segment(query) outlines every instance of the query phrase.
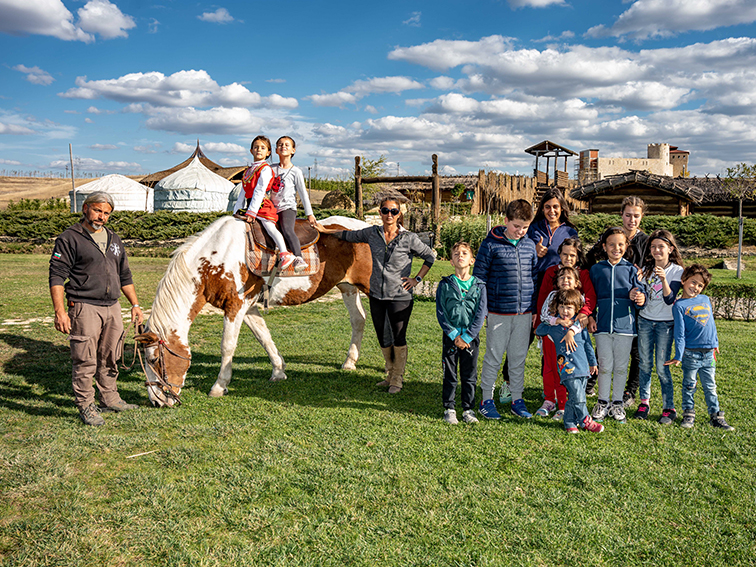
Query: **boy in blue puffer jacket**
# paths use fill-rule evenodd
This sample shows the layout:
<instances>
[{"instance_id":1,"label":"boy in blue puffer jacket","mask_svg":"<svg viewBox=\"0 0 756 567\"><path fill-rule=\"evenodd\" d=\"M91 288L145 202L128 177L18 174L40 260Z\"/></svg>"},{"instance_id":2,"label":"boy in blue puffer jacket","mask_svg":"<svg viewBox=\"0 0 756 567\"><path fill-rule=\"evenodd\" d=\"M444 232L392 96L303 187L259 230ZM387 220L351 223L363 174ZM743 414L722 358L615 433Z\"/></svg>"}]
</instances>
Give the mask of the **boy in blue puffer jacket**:
<instances>
[{"instance_id":1,"label":"boy in blue puffer jacket","mask_svg":"<svg viewBox=\"0 0 756 567\"><path fill-rule=\"evenodd\" d=\"M526 407L523 399L525 362L529 345L530 331L535 318L537 253L534 241L526 237L533 215L532 205L527 201L520 199L510 203L506 210L506 226L494 227L483 242L476 257L473 275L485 283L488 301L488 321L486 347L481 375L482 400L479 411L487 419L501 419L492 399L496 378L505 352L509 361L508 371L512 398L511 413L525 419L532 417Z\"/></svg>"},{"instance_id":2,"label":"boy in blue puffer jacket","mask_svg":"<svg viewBox=\"0 0 756 567\"><path fill-rule=\"evenodd\" d=\"M487 309L487 298L485 285L469 273L470 266L475 262L471 246L465 242L458 242L452 247L451 262L456 274L442 278L436 293L436 312L438 321L443 331L443 342L442 361L444 370L443 389L444 420L451 424L458 424L455 408L455 397L457 382L457 363L459 363L459 380L461 384L461 399L463 410L462 418L465 423L478 423L474 411L475 390L477 385L477 363L480 340L478 336L485 320Z\"/></svg>"}]
</instances>

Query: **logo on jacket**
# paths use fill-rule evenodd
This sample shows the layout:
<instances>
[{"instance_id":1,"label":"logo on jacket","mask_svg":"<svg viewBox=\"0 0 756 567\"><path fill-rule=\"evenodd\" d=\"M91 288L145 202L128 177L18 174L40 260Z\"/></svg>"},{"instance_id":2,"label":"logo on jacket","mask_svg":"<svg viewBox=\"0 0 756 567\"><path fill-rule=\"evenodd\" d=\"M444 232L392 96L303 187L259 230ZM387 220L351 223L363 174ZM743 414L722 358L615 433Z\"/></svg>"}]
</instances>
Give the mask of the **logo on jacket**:
<instances>
[{"instance_id":1,"label":"logo on jacket","mask_svg":"<svg viewBox=\"0 0 756 567\"><path fill-rule=\"evenodd\" d=\"M687 308L685 312L685 315L692 318L695 322L705 327L707 324L711 316L711 313L707 305L695 305Z\"/></svg>"},{"instance_id":2,"label":"logo on jacket","mask_svg":"<svg viewBox=\"0 0 756 567\"><path fill-rule=\"evenodd\" d=\"M116 244L115 242L110 245L109 249L112 254L117 257L121 254L121 250L117 243Z\"/></svg>"}]
</instances>

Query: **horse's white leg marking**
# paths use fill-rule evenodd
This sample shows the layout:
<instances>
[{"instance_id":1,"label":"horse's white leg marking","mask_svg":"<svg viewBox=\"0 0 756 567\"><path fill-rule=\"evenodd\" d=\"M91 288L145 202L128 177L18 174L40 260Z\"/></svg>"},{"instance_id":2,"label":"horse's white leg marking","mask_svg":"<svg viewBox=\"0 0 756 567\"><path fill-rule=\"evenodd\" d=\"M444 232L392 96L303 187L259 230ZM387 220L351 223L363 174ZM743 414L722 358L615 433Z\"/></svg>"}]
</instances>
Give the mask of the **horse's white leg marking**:
<instances>
[{"instance_id":1,"label":"horse's white leg marking","mask_svg":"<svg viewBox=\"0 0 756 567\"><path fill-rule=\"evenodd\" d=\"M249 310L244 318L244 322L246 323L268 355L270 359L273 369L270 381L276 381L285 380L287 377L285 373L285 364L272 338L264 319L259 312L257 305L253 305Z\"/></svg>"},{"instance_id":2,"label":"horse's white leg marking","mask_svg":"<svg viewBox=\"0 0 756 567\"><path fill-rule=\"evenodd\" d=\"M249 308L249 301L242 306L233 321L229 321L228 317L224 317L224 323L221 347L221 366L217 380L209 392L209 397L220 397L228 392L227 388L232 376L232 361L238 343L238 339L242 323L244 319L241 315Z\"/></svg>"},{"instance_id":3,"label":"horse's white leg marking","mask_svg":"<svg viewBox=\"0 0 756 567\"><path fill-rule=\"evenodd\" d=\"M359 291L356 287L350 284L341 283L337 286L342 293L342 299L350 314L350 321L352 329L352 335L347 357L342 367L343 370L355 370L360 351L362 338L363 338L366 316L362 304Z\"/></svg>"}]
</instances>

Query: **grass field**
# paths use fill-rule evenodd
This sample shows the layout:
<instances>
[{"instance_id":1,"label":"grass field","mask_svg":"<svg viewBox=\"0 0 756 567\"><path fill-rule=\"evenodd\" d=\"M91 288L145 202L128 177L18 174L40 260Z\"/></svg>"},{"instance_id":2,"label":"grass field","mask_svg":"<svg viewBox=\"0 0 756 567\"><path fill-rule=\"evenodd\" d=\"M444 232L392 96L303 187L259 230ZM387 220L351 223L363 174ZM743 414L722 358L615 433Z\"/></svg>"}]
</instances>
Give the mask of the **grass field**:
<instances>
[{"instance_id":1,"label":"grass field","mask_svg":"<svg viewBox=\"0 0 756 567\"><path fill-rule=\"evenodd\" d=\"M718 374L720 402L736 432L724 434L706 425L702 393L695 397L700 418L694 430L648 422L608 423L604 434L567 436L556 421L506 417L500 421L450 427L441 420L440 334L431 301L417 301L409 330L410 358L406 388L394 397L374 387L383 366L374 333L367 331L357 372L340 371L349 341L349 320L340 301L271 311L266 320L287 364L288 381L269 383L270 363L248 330L242 331L229 395L218 400L206 397L218 371L221 317L200 315L190 331L194 359L179 409L148 408L141 370L121 373L121 396L144 407L121 415L107 415L104 428L83 427L72 404L67 338L53 330L47 283L47 256L0 256L0 566L87 565L124 566L374 565L481 566L510 565L753 565L756 554L756 499L753 353L755 324L718 321L722 354ZM167 261L140 257L131 261L142 305L148 308ZM532 411L541 403L537 355L532 348L526 371L526 402ZM659 382L653 382L652 418L659 417ZM676 400L679 408L681 371L675 369Z\"/></svg>"}]
</instances>

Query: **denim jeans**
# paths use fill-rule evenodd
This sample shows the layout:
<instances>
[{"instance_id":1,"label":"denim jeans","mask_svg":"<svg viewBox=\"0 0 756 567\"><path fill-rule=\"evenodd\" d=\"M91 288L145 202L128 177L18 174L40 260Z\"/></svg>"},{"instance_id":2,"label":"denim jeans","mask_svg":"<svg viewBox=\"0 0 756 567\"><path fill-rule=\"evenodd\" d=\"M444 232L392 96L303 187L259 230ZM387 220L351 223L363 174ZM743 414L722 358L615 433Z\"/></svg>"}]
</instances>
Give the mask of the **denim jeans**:
<instances>
[{"instance_id":1,"label":"denim jeans","mask_svg":"<svg viewBox=\"0 0 756 567\"><path fill-rule=\"evenodd\" d=\"M710 415L719 411L718 399L716 390L715 373L716 364L713 350L699 351L685 349L682 360L683 377L682 394L682 410L694 410L694 399L697 383L697 376L701 383L708 411Z\"/></svg>"},{"instance_id":2,"label":"denim jeans","mask_svg":"<svg viewBox=\"0 0 756 567\"><path fill-rule=\"evenodd\" d=\"M674 409L674 389L670 367L663 365L666 361L670 360L674 333L674 321L653 321L640 316L638 320L638 341L640 376L639 382L640 399L650 399L651 391L651 377L654 364L654 351L655 357L656 371L661 387L663 409Z\"/></svg>"},{"instance_id":3,"label":"denim jeans","mask_svg":"<svg viewBox=\"0 0 756 567\"><path fill-rule=\"evenodd\" d=\"M587 410L585 389L586 391L587 376L579 376L577 377L563 378L562 383L568 391L568 397L564 411L563 421L565 429L582 426L585 419L589 414Z\"/></svg>"}]
</instances>

